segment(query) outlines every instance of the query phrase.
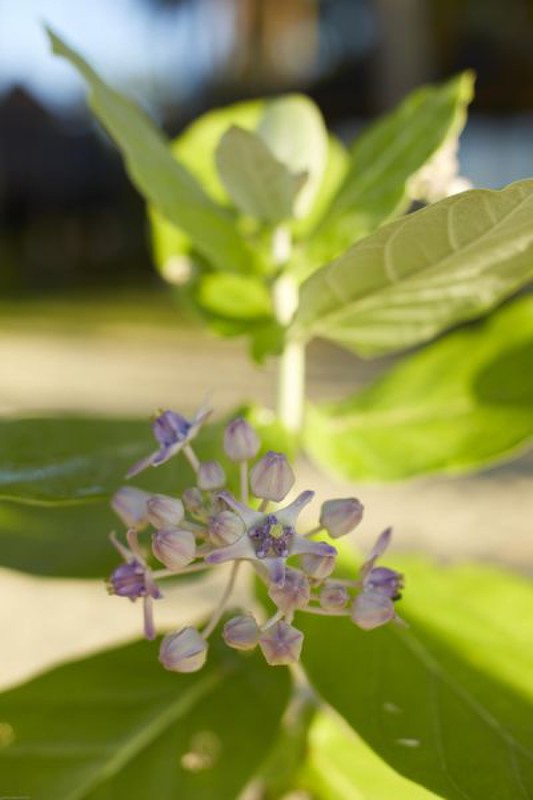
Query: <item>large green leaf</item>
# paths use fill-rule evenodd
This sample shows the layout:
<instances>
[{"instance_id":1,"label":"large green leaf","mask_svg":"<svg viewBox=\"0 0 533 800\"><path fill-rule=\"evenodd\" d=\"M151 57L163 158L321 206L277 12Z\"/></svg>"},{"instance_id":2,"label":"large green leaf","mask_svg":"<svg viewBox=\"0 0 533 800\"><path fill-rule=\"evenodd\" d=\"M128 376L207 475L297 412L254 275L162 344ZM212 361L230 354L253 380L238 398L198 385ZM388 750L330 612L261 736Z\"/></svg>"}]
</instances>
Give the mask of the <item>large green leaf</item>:
<instances>
[{"instance_id":1,"label":"large green leaf","mask_svg":"<svg viewBox=\"0 0 533 800\"><path fill-rule=\"evenodd\" d=\"M215 158L220 178L230 198L242 213L271 224L275 224L292 216L296 197L306 180L306 173L296 174L275 157L263 140L258 134L233 125L222 137L216 149Z\"/></svg>"},{"instance_id":2,"label":"large green leaf","mask_svg":"<svg viewBox=\"0 0 533 800\"><path fill-rule=\"evenodd\" d=\"M67 59L80 72L91 88L89 100L92 109L122 151L130 175L140 192L166 217L189 237L199 251L214 265L224 270L249 271L254 262L254 255L224 210L213 202L188 170L174 158L162 136L147 116L130 100L107 86L88 64L53 33L49 32L53 52Z\"/></svg>"},{"instance_id":3,"label":"large green leaf","mask_svg":"<svg viewBox=\"0 0 533 800\"><path fill-rule=\"evenodd\" d=\"M380 119L356 139L351 149L350 165L343 182L316 233L316 239L330 244L329 259L334 256L393 216L405 210L409 206L408 183L443 145L460 134L466 119L466 108L473 95L473 74L466 72L440 86L429 86L416 90L392 113Z\"/></svg>"},{"instance_id":4,"label":"large green leaf","mask_svg":"<svg viewBox=\"0 0 533 800\"><path fill-rule=\"evenodd\" d=\"M140 458L157 449L148 421L78 417L7 420L0 422L0 435L2 443L2 461L0 469L0 499L36 504L77 503L107 498L123 483L126 471ZM133 482L146 490L177 492L194 482L193 473L182 456L156 469L148 469ZM202 458L214 457L219 452L221 427L212 425L203 429L194 444Z\"/></svg>"},{"instance_id":5,"label":"large green leaf","mask_svg":"<svg viewBox=\"0 0 533 800\"><path fill-rule=\"evenodd\" d=\"M352 247L337 259L314 273L302 286L300 305L293 328L294 335L309 338L316 336L331 340L364 356L381 355L427 341L450 326L482 315L533 277L533 180L514 183L500 191L476 190L453 196L389 224Z\"/></svg>"},{"instance_id":6,"label":"large green leaf","mask_svg":"<svg viewBox=\"0 0 533 800\"><path fill-rule=\"evenodd\" d=\"M408 586L398 612L410 622L408 630L390 626L370 632L361 631L345 619L314 618L303 625L306 636L302 659L314 685L323 696L387 763L403 775L447 800L471 800L533 798L533 686L530 679L533 667L533 591L530 581L491 568L468 566L453 568L434 567L422 561L406 560L400 564L408 577Z\"/></svg>"},{"instance_id":7,"label":"large green leaf","mask_svg":"<svg viewBox=\"0 0 533 800\"><path fill-rule=\"evenodd\" d=\"M524 448L533 438L533 295L517 300L501 309L486 320L451 334L405 360L372 386L347 400L319 407L309 405L305 430L305 448L317 462L351 479L389 480L433 472L454 472L475 468L510 456Z\"/></svg>"},{"instance_id":8,"label":"large green leaf","mask_svg":"<svg viewBox=\"0 0 533 800\"><path fill-rule=\"evenodd\" d=\"M265 752L273 743L288 696L289 682L286 670L269 669L258 656L246 659L216 645L203 672L187 676L166 672L157 661L156 646L142 642L61 667L0 696L4 748L0 748L1 789L5 796L27 796L44 800L109 800L121 797L138 800L156 796L162 800L220 800L237 796L262 762Z\"/></svg>"}]
</instances>

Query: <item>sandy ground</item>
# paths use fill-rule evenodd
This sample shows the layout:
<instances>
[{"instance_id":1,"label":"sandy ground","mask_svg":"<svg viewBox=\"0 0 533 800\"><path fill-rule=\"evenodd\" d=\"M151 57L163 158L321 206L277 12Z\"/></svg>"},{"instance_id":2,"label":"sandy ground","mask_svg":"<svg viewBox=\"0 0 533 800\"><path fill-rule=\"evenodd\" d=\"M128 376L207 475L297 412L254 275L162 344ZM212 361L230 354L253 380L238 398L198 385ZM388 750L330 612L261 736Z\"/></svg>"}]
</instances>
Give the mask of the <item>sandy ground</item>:
<instances>
[{"instance_id":1,"label":"sandy ground","mask_svg":"<svg viewBox=\"0 0 533 800\"><path fill-rule=\"evenodd\" d=\"M272 406L274 397L273 367L257 368L248 361L239 342L222 341L188 331L156 330L140 327L117 326L89 336L13 330L0 336L0 412L10 414L67 411L149 415L155 407L194 408L208 391L216 408L223 412L248 398ZM365 531L357 536L364 548L382 527L394 523L397 549L430 551L441 559L472 558L502 563L533 572L533 460L525 459L474 476L457 478L435 477L387 486L344 484L322 476L305 460L299 466L299 488L318 488L318 499L356 493L367 508ZM1 569L0 639L3 643L0 670L0 686L9 686L52 664L136 636L140 609L104 595L100 582L38 579ZM310 350L309 393L316 400L339 398L368 381L376 367L321 344ZM212 594L197 587L185 602L181 596L160 611L160 623L182 622L192 606L201 613ZM19 624L13 627L14 612Z\"/></svg>"}]
</instances>

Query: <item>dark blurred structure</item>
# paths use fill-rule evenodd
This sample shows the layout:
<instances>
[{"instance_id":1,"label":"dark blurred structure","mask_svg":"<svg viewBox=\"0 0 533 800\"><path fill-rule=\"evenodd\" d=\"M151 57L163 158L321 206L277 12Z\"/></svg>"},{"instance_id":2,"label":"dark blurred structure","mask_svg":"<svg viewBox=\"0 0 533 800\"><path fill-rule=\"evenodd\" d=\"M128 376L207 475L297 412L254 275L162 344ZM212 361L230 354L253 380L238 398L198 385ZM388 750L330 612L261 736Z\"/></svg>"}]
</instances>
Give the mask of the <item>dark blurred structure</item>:
<instances>
[{"instance_id":1,"label":"dark blurred structure","mask_svg":"<svg viewBox=\"0 0 533 800\"><path fill-rule=\"evenodd\" d=\"M533 113L533 0L237 0L101 0L95 7L95 28L80 19L78 31L69 0L64 0L65 20L60 19L60 3L51 4L50 21L100 68L91 51L97 43L105 50L100 37L106 8L123 13L124 23L150 44L144 49L134 46L114 54L114 68L102 70L114 84L141 96L170 135L176 134L195 116L208 108L252 96L302 89L319 103L330 126L349 128L392 106L408 91L425 81L440 80L468 66L478 72L474 133L480 143L487 130L500 147L511 127L525 132L512 140L524 148L524 157L514 169L533 168L526 143L532 130L529 118L515 116ZM2 292L39 291L107 283L114 285L154 279L145 232L143 204L127 180L120 159L91 118L82 101L81 88L73 75L70 92L55 91L51 69L49 85L38 67L27 71L7 68L0 55L0 279ZM0 6L2 15L27 12L32 0ZM478 172L488 168L492 148L485 143L466 151L487 153L487 165L476 163ZM35 26L46 11L35 1ZM53 56L43 53L43 64L50 65Z\"/></svg>"}]
</instances>

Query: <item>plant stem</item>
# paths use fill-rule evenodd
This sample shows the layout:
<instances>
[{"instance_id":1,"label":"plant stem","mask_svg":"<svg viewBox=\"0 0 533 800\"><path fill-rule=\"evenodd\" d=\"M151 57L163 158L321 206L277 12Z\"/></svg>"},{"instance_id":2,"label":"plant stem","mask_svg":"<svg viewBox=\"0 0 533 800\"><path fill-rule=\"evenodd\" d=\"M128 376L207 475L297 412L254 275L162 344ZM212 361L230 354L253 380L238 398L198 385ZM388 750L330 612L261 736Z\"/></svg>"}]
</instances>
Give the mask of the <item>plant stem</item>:
<instances>
[{"instance_id":1,"label":"plant stem","mask_svg":"<svg viewBox=\"0 0 533 800\"><path fill-rule=\"evenodd\" d=\"M292 433L300 432L303 422L305 387L305 344L296 340L288 340L279 358L277 396L277 414L284 427ZM273 285L273 301L276 320L283 326L289 325L298 307L299 297L298 284L290 274L282 273ZM272 244L272 257L276 266L283 267L289 259L291 250L290 233L284 228L280 227L274 232Z\"/></svg>"}]
</instances>

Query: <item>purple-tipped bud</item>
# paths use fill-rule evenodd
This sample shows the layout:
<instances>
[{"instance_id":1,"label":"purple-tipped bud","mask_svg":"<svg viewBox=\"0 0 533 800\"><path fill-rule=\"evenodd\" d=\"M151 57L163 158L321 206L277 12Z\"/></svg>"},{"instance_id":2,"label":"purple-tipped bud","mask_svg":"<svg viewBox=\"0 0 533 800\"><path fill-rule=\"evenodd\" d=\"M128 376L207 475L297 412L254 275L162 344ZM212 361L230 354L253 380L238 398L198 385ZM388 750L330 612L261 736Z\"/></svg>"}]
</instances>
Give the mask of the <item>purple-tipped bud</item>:
<instances>
[{"instance_id":1,"label":"purple-tipped bud","mask_svg":"<svg viewBox=\"0 0 533 800\"><path fill-rule=\"evenodd\" d=\"M182 500L185 507L193 516L202 517L205 512L202 495L199 489L195 487L184 490L182 496Z\"/></svg>"},{"instance_id":2,"label":"purple-tipped bud","mask_svg":"<svg viewBox=\"0 0 533 800\"><path fill-rule=\"evenodd\" d=\"M332 538L339 538L354 530L362 520L364 508L360 501L354 498L347 498L343 499L335 499L326 501L322 504L320 516L320 524L329 534Z\"/></svg>"},{"instance_id":3,"label":"purple-tipped bud","mask_svg":"<svg viewBox=\"0 0 533 800\"><path fill-rule=\"evenodd\" d=\"M266 661L271 665L287 665L298 662L300 656L304 638L303 633L292 626L282 621L279 621L263 632L259 639L259 644Z\"/></svg>"},{"instance_id":4,"label":"purple-tipped bud","mask_svg":"<svg viewBox=\"0 0 533 800\"><path fill-rule=\"evenodd\" d=\"M334 609L340 609L344 608L349 600L349 594L346 588L342 584L329 583L323 587L320 593L320 603L321 607L327 610Z\"/></svg>"},{"instance_id":5,"label":"purple-tipped bud","mask_svg":"<svg viewBox=\"0 0 533 800\"><path fill-rule=\"evenodd\" d=\"M224 449L229 458L233 461L238 462L246 461L256 457L260 446L260 441L256 432L244 418L237 418L228 424L224 432Z\"/></svg>"},{"instance_id":6,"label":"purple-tipped bud","mask_svg":"<svg viewBox=\"0 0 533 800\"><path fill-rule=\"evenodd\" d=\"M147 501L151 498L151 494L134 487L121 487L113 496L111 502L112 508L128 528L133 528L139 531L146 527L148 523Z\"/></svg>"},{"instance_id":7,"label":"purple-tipped bud","mask_svg":"<svg viewBox=\"0 0 533 800\"><path fill-rule=\"evenodd\" d=\"M352 610L352 621L364 630L371 630L387 623L393 619L395 615L394 604L391 598L384 594L376 591L362 591L355 599Z\"/></svg>"},{"instance_id":8,"label":"purple-tipped bud","mask_svg":"<svg viewBox=\"0 0 533 800\"><path fill-rule=\"evenodd\" d=\"M225 485L226 477L223 469L218 461L212 460L213 461L202 462L199 467L197 478L199 488L206 491L210 491L220 489Z\"/></svg>"},{"instance_id":9,"label":"purple-tipped bud","mask_svg":"<svg viewBox=\"0 0 533 800\"><path fill-rule=\"evenodd\" d=\"M146 582L146 569L141 563L136 560L132 560L128 562L120 565L114 570L109 579L109 592L116 595L131 598L129 599L134 600L140 597L145 597L148 593Z\"/></svg>"},{"instance_id":10,"label":"purple-tipped bud","mask_svg":"<svg viewBox=\"0 0 533 800\"><path fill-rule=\"evenodd\" d=\"M400 599L403 586L403 575L387 567L373 567L366 577L364 583L365 590L381 593L394 600Z\"/></svg>"},{"instance_id":11,"label":"purple-tipped bud","mask_svg":"<svg viewBox=\"0 0 533 800\"><path fill-rule=\"evenodd\" d=\"M159 530L153 534L152 541L152 547L155 557L165 565L170 570L174 572L178 572L194 560L196 549L196 544L194 535L189 530L173 529L168 529L164 530Z\"/></svg>"},{"instance_id":12,"label":"purple-tipped bud","mask_svg":"<svg viewBox=\"0 0 533 800\"><path fill-rule=\"evenodd\" d=\"M233 512L227 510L219 513L209 519L208 528L208 532L209 538L212 544L218 547L222 547L233 543L243 535L245 528L243 521Z\"/></svg>"},{"instance_id":13,"label":"purple-tipped bud","mask_svg":"<svg viewBox=\"0 0 533 800\"><path fill-rule=\"evenodd\" d=\"M269 451L255 464L250 473L250 484L253 494L257 497L278 502L284 499L292 487L295 481L294 474L284 454Z\"/></svg>"},{"instance_id":14,"label":"purple-tipped bud","mask_svg":"<svg viewBox=\"0 0 533 800\"><path fill-rule=\"evenodd\" d=\"M310 587L307 579L302 572L288 567L285 568L285 579L282 585L272 584L269 588L268 594L280 611L289 614L293 613L295 610L304 608L308 605L310 598Z\"/></svg>"},{"instance_id":15,"label":"purple-tipped bud","mask_svg":"<svg viewBox=\"0 0 533 800\"><path fill-rule=\"evenodd\" d=\"M302 556L302 567L306 574L317 580L323 580L329 576L335 568L336 564L336 555L330 555L322 556L311 554L306 554Z\"/></svg>"},{"instance_id":16,"label":"purple-tipped bud","mask_svg":"<svg viewBox=\"0 0 533 800\"><path fill-rule=\"evenodd\" d=\"M223 638L227 645L238 650L250 650L256 647L260 634L260 630L254 618L250 615L241 615L228 620L223 629Z\"/></svg>"},{"instance_id":17,"label":"purple-tipped bud","mask_svg":"<svg viewBox=\"0 0 533 800\"><path fill-rule=\"evenodd\" d=\"M176 633L165 636L161 644L159 656L159 660L167 670L183 673L189 673L197 671L205 664L208 646L207 642L195 628L187 627Z\"/></svg>"},{"instance_id":18,"label":"purple-tipped bud","mask_svg":"<svg viewBox=\"0 0 533 800\"><path fill-rule=\"evenodd\" d=\"M148 518L151 524L157 529L177 527L184 517L184 508L181 500L163 495L153 495L147 502Z\"/></svg>"}]
</instances>

